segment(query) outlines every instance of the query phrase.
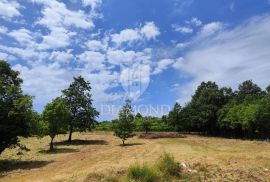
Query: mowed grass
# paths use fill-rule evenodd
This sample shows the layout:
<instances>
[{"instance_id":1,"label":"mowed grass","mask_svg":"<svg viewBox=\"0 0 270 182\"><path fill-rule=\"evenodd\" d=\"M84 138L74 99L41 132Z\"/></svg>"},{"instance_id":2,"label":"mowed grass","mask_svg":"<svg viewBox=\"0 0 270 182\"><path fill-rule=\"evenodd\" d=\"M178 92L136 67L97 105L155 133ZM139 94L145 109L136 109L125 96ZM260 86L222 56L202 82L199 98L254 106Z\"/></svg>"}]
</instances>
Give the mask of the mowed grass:
<instances>
[{"instance_id":1,"label":"mowed grass","mask_svg":"<svg viewBox=\"0 0 270 182\"><path fill-rule=\"evenodd\" d=\"M177 163L188 166L181 172L180 181L270 181L270 143L259 141L254 141L230 139L189 135L185 138L159 139L140 139L135 137L127 141L127 146L121 147L121 141L110 132L95 132L93 133L74 133L74 142L69 145L65 142L67 135L60 135L55 138L56 150L52 152L48 152L49 137L39 139L35 137L27 138L21 138L21 143L25 144L31 151L23 151L21 155L17 155L19 149L8 149L3 152L0 157L0 181L24 181L39 182L54 181L58 182L63 181L80 181L84 182L91 181L101 181L104 179L119 179L126 174L129 167L135 164L148 165L154 165L161 154L165 152L172 154Z\"/></svg>"}]
</instances>

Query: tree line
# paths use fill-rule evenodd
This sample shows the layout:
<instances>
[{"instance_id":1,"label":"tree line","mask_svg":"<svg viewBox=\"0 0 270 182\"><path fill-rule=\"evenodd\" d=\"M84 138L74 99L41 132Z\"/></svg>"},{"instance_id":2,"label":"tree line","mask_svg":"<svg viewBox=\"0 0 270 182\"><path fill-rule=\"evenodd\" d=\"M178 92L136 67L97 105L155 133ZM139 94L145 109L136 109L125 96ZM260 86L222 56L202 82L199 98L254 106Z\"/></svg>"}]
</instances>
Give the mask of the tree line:
<instances>
[{"instance_id":1,"label":"tree line","mask_svg":"<svg viewBox=\"0 0 270 182\"><path fill-rule=\"evenodd\" d=\"M237 90L233 91L230 87L224 87L220 88L215 82L202 82L198 87L190 102L189 102L182 108L177 102L173 108L165 118L175 129L176 131L193 132L199 132L204 134L238 138L257 138L264 139L270 137L270 85L264 91L256 84L251 81L253 80L247 80L240 84Z\"/></svg>"},{"instance_id":2,"label":"tree line","mask_svg":"<svg viewBox=\"0 0 270 182\"><path fill-rule=\"evenodd\" d=\"M236 138L265 139L270 137L270 86L263 90L251 80L247 80L240 84L235 92L231 87L219 87L214 81L202 82L197 88L190 102L186 103L183 107L178 103L175 103L174 107L168 114L161 117L162 118L147 116L143 116L139 113L132 115L131 122L126 122L127 126L124 124L118 127L119 122L124 122L123 116L119 114L119 118L112 121L104 121L96 124L96 130L114 131L120 128L124 131L127 127L126 131L128 134L132 125L132 131L142 131L146 132L153 131L162 131L193 132L201 134ZM131 108L131 103L128 101L128 107ZM129 109L130 112L133 109Z\"/></svg>"},{"instance_id":3,"label":"tree line","mask_svg":"<svg viewBox=\"0 0 270 182\"><path fill-rule=\"evenodd\" d=\"M182 107L182 106L176 102L173 108L168 114L161 117L142 116L140 113L134 115L130 99L126 101L119 113L119 117L111 122L106 121L98 123L95 118L99 116L99 112L93 107L90 83L80 76L74 78L69 87L63 90L61 95L53 100L45 106L42 115L34 111L32 103L33 97L22 92L21 85L23 81L19 76L19 72L11 69L10 65L4 61L0 61L0 154L6 148L20 145L18 136L44 136L49 135L51 139L50 144L50 149L53 150L53 141L56 135L64 133L68 133L68 141L72 142L72 134L75 130L81 132L93 129L114 131L115 135L121 138L123 145L127 138L132 137L134 131L142 131L146 132L153 131L197 132L208 135L241 138L260 138L262 139L270 137L270 85L264 90L250 80L245 81L239 85L238 89L234 91L228 87L220 87L214 82L209 81L201 83L196 90L190 101Z\"/></svg>"}]
</instances>

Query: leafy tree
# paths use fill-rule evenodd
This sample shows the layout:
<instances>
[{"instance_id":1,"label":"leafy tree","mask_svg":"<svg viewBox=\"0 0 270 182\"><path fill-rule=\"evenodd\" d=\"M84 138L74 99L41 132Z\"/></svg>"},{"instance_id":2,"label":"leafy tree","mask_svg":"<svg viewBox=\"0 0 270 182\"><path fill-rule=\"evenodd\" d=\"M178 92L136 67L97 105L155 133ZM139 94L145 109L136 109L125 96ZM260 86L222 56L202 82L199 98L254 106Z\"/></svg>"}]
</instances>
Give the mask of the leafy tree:
<instances>
[{"instance_id":1,"label":"leafy tree","mask_svg":"<svg viewBox=\"0 0 270 182\"><path fill-rule=\"evenodd\" d=\"M0 153L6 148L16 145L19 141L18 136L29 136L29 123L31 120L31 113L33 112L32 107L32 97L24 94L21 89L22 79L19 78L19 72L12 70L9 64L4 61L0 61Z\"/></svg>"},{"instance_id":2,"label":"leafy tree","mask_svg":"<svg viewBox=\"0 0 270 182\"><path fill-rule=\"evenodd\" d=\"M217 114L218 110L225 104L225 98L224 100L223 90L220 90L215 82L211 82L209 81L207 82L202 82L200 86L199 85L197 89L191 100L190 106L193 110L193 113L196 118L198 123L199 123L198 128L201 131L206 132L209 134L217 134L218 129L216 128Z\"/></svg>"},{"instance_id":3,"label":"leafy tree","mask_svg":"<svg viewBox=\"0 0 270 182\"><path fill-rule=\"evenodd\" d=\"M144 133L148 133L150 131L151 127L151 123L148 118L143 118L142 122L141 123L141 129L144 131L146 132Z\"/></svg>"},{"instance_id":4,"label":"leafy tree","mask_svg":"<svg viewBox=\"0 0 270 182\"><path fill-rule=\"evenodd\" d=\"M253 100L256 99L260 98L262 95L263 97L263 93L260 87L256 84L251 81L253 80L248 80L239 85L237 93L237 101L241 103L242 102L246 101L248 102Z\"/></svg>"},{"instance_id":5,"label":"leafy tree","mask_svg":"<svg viewBox=\"0 0 270 182\"><path fill-rule=\"evenodd\" d=\"M120 111L119 114L119 119L114 121L114 131L115 135L121 139L123 145L125 144L125 140L133 136L133 130L134 126L133 122L134 118L133 112L130 100L126 100L125 104L124 105Z\"/></svg>"},{"instance_id":6,"label":"leafy tree","mask_svg":"<svg viewBox=\"0 0 270 182\"><path fill-rule=\"evenodd\" d=\"M180 132L179 131L181 130L182 126L183 122L182 124L181 112L182 108L179 103L176 102L172 110L172 111L169 112L168 116L168 120L171 125L175 127L176 131Z\"/></svg>"},{"instance_id":7,"label":"leafy tree","mask_svg":"<svg viewBox=\"0 0 270 182\"><path fill-rule=\"evenodd\" d=\"M92 102L92 96L90 92L91 91L91 87L89 82L85 81L83 77L79 76L80 77L74 77L74 80L67 89L63 90L63 96L71 114L71 117L69 121L69 136L68 141L71 142L72 138L72 134L74 130L84 131L88 129L90 130L93 126L95 122L95 118L99 115L99 112L93 107Z\"/></svg>"},{"instance_id":8,"label":"leafy tree","mask_svg":"<svg viewBox=\"0 0 270 182\"><path fill-rule=\"evenodd\" d=\"M270 93L270 89L268 90L267 88L267 96L260 100L257 117L256 122L255 124L257 133L255 134L260 135L257 137L264 138L269 138L270 136ZM269 86L268 88L270 88Z\"/></svg>"},{"instance_id":9,"label":"leafy tree","mask_svg":"<svg viewBox=\"0 0 270 182\"><path fill-rule=\"evenodd\" d=\"M44 110L43 113L44 121L47 123L46 134L48 134L51 138L50 146L50 150L53 150L53 141L56 135L64 133L67 131L68 121L70 117L70 113L63 99L58 97L50 103L46 105Z\"/></svg>"}]
</instances>

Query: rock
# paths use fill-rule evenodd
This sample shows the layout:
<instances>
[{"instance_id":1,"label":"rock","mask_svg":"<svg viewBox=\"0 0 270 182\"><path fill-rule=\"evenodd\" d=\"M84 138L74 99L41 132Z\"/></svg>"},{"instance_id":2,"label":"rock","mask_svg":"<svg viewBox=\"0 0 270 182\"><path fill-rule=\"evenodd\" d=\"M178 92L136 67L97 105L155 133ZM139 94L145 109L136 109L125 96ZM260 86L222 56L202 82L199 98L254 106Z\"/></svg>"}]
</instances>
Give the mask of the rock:
<instances>
[{"instance_id":1,"label":"rock","mask_svg":"<svg viewBox=\"0 0 270 182\"><path fill-rule=\"evenodd\" d=\"M183 162L181 162L180 165L181 168L185 170L187 169L187 165Z\"/></svg>"},{"instance_id":2,"label":"rock","mask_svg":"<svg viewBox=\"0 0 270 182\"><path fill-rule=\"evenodd\" d=\"M265 167L264 171L267 172L270 170L266 168Z\"/></svg>"}]
</instances>

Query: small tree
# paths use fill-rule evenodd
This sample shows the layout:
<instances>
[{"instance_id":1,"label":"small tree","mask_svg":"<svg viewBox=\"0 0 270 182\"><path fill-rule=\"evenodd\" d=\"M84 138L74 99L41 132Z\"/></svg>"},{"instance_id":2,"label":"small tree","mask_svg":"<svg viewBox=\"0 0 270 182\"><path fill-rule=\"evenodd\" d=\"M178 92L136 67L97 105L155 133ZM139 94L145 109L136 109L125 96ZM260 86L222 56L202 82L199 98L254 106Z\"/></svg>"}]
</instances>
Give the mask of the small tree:
<instances>
[{"instance_id":1,"label":"small tree","mask_svg":"<svg viewBox=\"0 0 270 182\"><path fill-rule=\"evenodd\" d=\"M122 139L122 144L124 145L126 139L133 136L133 123L134 117L132 108L130 100L126 100L125 104L122 108L119 113L119 119L114 122L114 131L115 135L121 139Z\"/></svg>"},{"instance_id":2,"label":"small tree","mask_svg":"<svg viewBox=\"0 0 270 182\"><path fill-rule=\"evenodd\" d=\"M89 82L85 81L83 77L79 76L80 77L74 77L74 80L67 89L63 90L63 97L68 107L71 114L71 117L68 123L69 127L69 136L68 141L71 142L72 138L72 134L74 130L84 131L91 128L94 124L95 123L95 119L99 114L99 112L93 107L92 102L92 96L90 92L91 91L91 87Z\"/></svg>"},{"instance_id":3,"label":"small tree","mask_svg":"<svg viewBox=\"0 0 270 182\"><path fill-rule=\"evenodd\" d=\"M151 123L148 118L143 118L142 122L141 123L141 127L143 131L145 131L146 134L150 131L151 127Z\"/></svg>"},{"instance_id":4,"label":"small tree","mask_svg":"<svg viewBox=\"0 0 270 182\"><path fill-rule=\"evenodd\" d=\"M64 100L60 98L56 98L56 99L52 101L53 102L46 105L43 113L44 121L45 121L47 125L45 132L47 134L51 137L50 148L50 150L53 150L53 141L56 135L58 134L65 133L67 130L67 121L69 120L70 116L69 110L65 104Z\"/></svg>"}]
</instances>

